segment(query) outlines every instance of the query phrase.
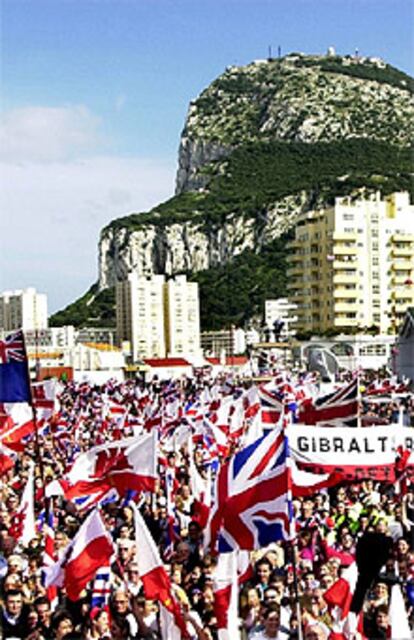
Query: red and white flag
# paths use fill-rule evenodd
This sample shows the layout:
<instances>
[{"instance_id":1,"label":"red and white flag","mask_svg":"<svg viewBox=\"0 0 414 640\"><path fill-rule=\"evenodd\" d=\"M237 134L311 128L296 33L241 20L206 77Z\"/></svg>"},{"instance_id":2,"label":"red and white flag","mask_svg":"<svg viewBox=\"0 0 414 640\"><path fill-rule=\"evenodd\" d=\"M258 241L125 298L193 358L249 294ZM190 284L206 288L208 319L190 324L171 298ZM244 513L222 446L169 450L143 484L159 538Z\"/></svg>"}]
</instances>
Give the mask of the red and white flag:
<instances>
[{"instance_id":1,"label":"red and white flag","mask_svg":"<svg viewBox=\"0 0 414 640\"><path fill-rule=\"evenodd\" d=\"M57 398L57 394L59 387L59 383L54 379L50 379L44 381L32 384L32 392L33 404L36 410L36 418L38 423L42 423L50 419L54 415L58 413L60 405Z\"/></svg>"},{"instance_id":2,"label":"red and white flag","mask_svg":"<svg viewBox=\"0 0 414 640\"><path fill-rule=\"evenodd\" d=\"M0 476L5 473L9 470L14 467L15 462L17 458L17 454L12 450L0 443Z\"/></svg>"},{"instance_id":3,"label":"red and white flag","mask_svg":"<svg viewBox=\"0 0 414 640\"><path fill-rule=\"evenodd\" d=\"M97 571L101 566L110 564L110 559L114 552L114 547L111 535L107 530L98 511L94 510L83 523L75 536L66 549L61 559L46 571L46 587L53 585L65 587L68 598L72 601L76 601L89 581L93 579Z\"/></svg>"},{"instance_id":4,"label":"red and white flag","mask_svg":"<svg viewBox=\"0 0 414 640\"><path fill-rule=\"evenodd\" d=\"M23 439L33 434L35 430L33 416L33 408L27 403L24 402L20 403L3 403L0 419L0 441L12 449L20 452L24 450L25 445Z\"/></svg>"},{"instance_id":5,"label":"red and white flag","mask_svg":"<svg viewBox=\"0 0 414 640\"><path fill-rule=\"evenodd\" d=\"M55 530L57 522L54 516L53 503L52 498L49 502L47 510L46 517L43 527L44 542L43 563L43 567L51 567L55 564L57 557L55 550ZM46 594L48 599L51 604L51 610L54 611L58 605L58 600L57 587L53 585L47 588L47 592Z\"/></svg>"},{"instance_id":6,"label":"red and white flag","mask_svg":"<svg viewBox=\"0 0 414 640\"><path fill-rule=\"evenodd\" d=\"M332 630L328 640L348 640L355 638L360 630L360 616L350 611L351 604L358 578L358 568L356 562L354 562L342 572L341 576L324 594L324 599L327 603L330 610L333 622Z\"/></svg>"},{"instance_id":7,"label":"red and white flag","mask_svg":"<svg viewBox=\"0 0 414 640\"><path fill-rule=\"evenodd\" d=\"M136 505L131 504L134 512L135 534L138 549L137 560L139 574L142 581L146 599L159 601L160 605L162 636L163 640L169 640L187 636L186 626L178 604L172 592L170 580L159 554L158 549Z\"/></svg>"},{"instance_id":8,"label":"red and white flag","mask_svg":"<svg viewBox=\"0 0 414 640\"><path fill-rule=\"evenodd\" d=\"M218 640L239 640L240 636L239 630L238 619L238 553L247 553L245 552L232 551L232 552L219 554L218 561L215 572L213 589L214 591L214 608L217 620L218 636Z\"/></svg>"},{"instance_id":9,"label":"red and white flag","mask_svg":"<svg viewBox=\"0 0 414 640\"><path fill-rule=\"evenodd\" d=\"M293 458L291 461L291 470L292 492L293 497L304 497L311 496L322 489L334 486L344 481L345 475L340 473L332 472L324 474L318 474L305 471L298 468L296 463Z\"/></svg>"},{"instance_id":10,"label":"red and white flag","mask_svg":"<svg viewBox=\"0 0 414 640\"><path fill-rule=\"evenodd\" d=\"M23 492L18 510L11 520L10 533L18 542L24 546L28 545L31 540L36 537L36 530L34 508L34 464L31 463L26 485Z\"/></svg>"},{"instance_id":11,"label":"red and white flag","mask_svg":"<svg viewBox=\"0 0 414 640\"><path fill-rule=\"evenodd\" d=\"M68 500L99 493L105 494L111 489L116 489L119 495L124 496L129 490L142 491L154 491L157 476L156 457L156 431L138 438L129 438L94 447L77 457L68 473L59 481L55 481L49 484L46 489L46 496L63 495Z\"/></svg>"}]
</instances>

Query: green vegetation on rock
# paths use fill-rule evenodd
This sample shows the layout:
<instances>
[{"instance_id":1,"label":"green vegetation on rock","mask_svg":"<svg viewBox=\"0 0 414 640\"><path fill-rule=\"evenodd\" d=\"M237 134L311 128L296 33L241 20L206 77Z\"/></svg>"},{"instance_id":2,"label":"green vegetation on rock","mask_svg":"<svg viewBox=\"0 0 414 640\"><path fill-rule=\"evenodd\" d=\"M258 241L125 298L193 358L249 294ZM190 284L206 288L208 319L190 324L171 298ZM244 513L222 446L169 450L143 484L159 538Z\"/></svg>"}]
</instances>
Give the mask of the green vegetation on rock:
<instances>
[{"instance_id":1,"label":"green vegetation on rock","mask_svg":"<svg viewBox=\"0 0 414 640\"><path fill-rule=\"evenodd\" d=\"M201 324L202 330L214 330L234 326L244 326L248 320L255 316L262 316L263 312L265 299L283 297L286 293L286 250L287 234L266 245L259 254L247 250L236 256L231 263L211 269L192 274L191 279L199 283Z\"/></svg>"},{"instance_id":2,"label":"green vegetation on rock","mask_svg":"<svg viewBox=\"0 0 414 640\"><path fill-rule=\"evenodd\" d=\"M50 326L57 327L67 325L72 325L76 328L85 327L115 327L115 288L109 288L99 292L95 283L83 296L62 310L56 313L50 317L49 322Z\"/></svg>"},{"instance_id":3,"label":"green vegetation on rock","mask_svg":"<svg viewBox=\"0 0 414 640\"><path fill-rule=\"evenodd\" d=\"M201 225L208 230L222 224L226 217L236 214L248 218L258 218L263 209L285 196L305 191L317 193L325 203L332 203L335 196L345 195L353 190L364 186L375 189L380 188L384 195L396 190L409 190L414 197L413 173L414 169L413 148L402 148L382 142L365 139L352 139L339 142L309 144L297 142L259 142L247 144L235 150L225 162L223 172L214 174L204 192L186 192L172 198L147 213L135 214L112 221L102 232L124 228L130 232L151 225L162 227L191 220Z\"/></svg>"}]
</instances>

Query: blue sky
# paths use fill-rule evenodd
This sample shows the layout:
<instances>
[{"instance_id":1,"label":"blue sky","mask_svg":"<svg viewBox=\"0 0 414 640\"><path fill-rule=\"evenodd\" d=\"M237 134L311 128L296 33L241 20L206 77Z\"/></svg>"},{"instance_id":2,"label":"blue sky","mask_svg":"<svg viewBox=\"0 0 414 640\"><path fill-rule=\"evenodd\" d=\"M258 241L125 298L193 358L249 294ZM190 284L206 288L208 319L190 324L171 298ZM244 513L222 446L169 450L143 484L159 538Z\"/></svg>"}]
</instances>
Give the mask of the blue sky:
<instances>
[{"instance_id":1,"label":"blue sky","mask_svg":"<svg viewBox=\"0 0 414 640\"><path fill-rule=\"evenodd\" d=\"M179 139L189 102L230 64L244 64L267 55L269 44L275 55L279 45L283 54L293 51L322 54L332 44L339 53L352 53L357 47L362 55L377 55L412 75L414 64L414 0L2 0L1 131L1 215L0 290L34 286L48 293L50 312L62 307L84 292L97 276L97 242L100 229L111 219L135 211L145 210L173 194ZM13 226L14 234L6 233Z\"/></svg>"}]
</instances>

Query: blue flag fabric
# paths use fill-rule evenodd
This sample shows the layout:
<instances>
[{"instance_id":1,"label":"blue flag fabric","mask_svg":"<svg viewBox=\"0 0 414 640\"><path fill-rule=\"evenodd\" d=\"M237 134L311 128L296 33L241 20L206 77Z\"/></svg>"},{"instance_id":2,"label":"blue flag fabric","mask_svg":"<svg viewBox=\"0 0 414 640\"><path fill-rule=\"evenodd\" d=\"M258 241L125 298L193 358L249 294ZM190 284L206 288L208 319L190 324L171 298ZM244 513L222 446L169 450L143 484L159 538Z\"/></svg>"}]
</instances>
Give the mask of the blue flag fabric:
<instances>
[{"instance_id":1,"label":"blue flag fabric","mask_svg":"<svg viewBox=\"0 0 414 640\"><path fill-rule=\"evenodd\" d=\"M4 403L31 402L31 396L30 385L26 362L10 362L6 363L0 364L0 402Z\"/></svg>"},{"instance_id":2,"label":"blue flag fabric","mask_svg":"<svg viewBox=\"0 0 414 640\"><path fill-rule=\"evenodd\" d=\"M31 392L29 375L28 370L28 361L26 352L23 332L20 330L10 335L4 340L0 341L0 402L4 403L31 402Z\"/></svg>"}]
</instances>

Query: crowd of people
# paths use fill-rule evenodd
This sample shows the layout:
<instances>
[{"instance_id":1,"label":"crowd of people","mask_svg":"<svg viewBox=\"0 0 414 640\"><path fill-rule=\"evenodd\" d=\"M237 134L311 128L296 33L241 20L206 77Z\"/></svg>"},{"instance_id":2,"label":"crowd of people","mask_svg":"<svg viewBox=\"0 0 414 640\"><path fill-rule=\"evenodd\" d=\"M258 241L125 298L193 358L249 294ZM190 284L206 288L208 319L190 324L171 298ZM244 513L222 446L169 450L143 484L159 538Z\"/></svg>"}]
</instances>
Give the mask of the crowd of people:
<instances>
[{"instance_id":1,"label":"crowd of people","mask_svg":"<svg viewBox=\"0 0 414 640\"><path fill-rule=\"evenodd\" d=\"M156 544L171 581L171 589L181 609L189 638L201 640L219 639L221 608L216 599L215 579L218 557L204 544L205 525L195 507L189 468L192 461L202 477L216 470L222 457L205 442L194 441L194 449L174 440L174 432L201 397L208 398L210 409L220 394L237 398L249 387L234 380L209 381L202 378L183 380L177 383L132 381L120 384L112 382L102 386L69 382L61 385L59 392L59 411L36 433L26 439L17 453L14 465L0 479L0 555L1 637L5 640L72 640L79 637L88 640L153 640L161 638L159 602L146 598L137 561L140 550L134 529L133 509L129 501L134 499ZM356 560L359 543L368 532L378 534L383 542L384 562L363 596L362 614L356 638L383 639L391 637L391 588L399 584L411 627L414 620L414 486L406 475L403 481L392 484L370 480L348 482L293 501L296 542L278 541L249 553L249 568L239 586L237 625L241 640L294 639L327 640L335 630L335 615L326 593ZM45 523L51 509L44 486L61 477L81 452L117 438L133 435L144 428L160 429L159 478L155 492L119 497L98 506L114 544L115 552L100 592L93 579L76 602L69 599L62 588L52 596L44 581L45 548ZM53 499L54 556L58 560L86 517L85 509L60 497ZM35 507L37 534L27 545L20 542L17 523L21 509L21 497L33 461L35 465ZM148 413L148 407L162 401L174 406L174 419L167 428ZM174 478L173 515L167 502L166 468ZM111 403L128 409L121 422L108 409ZM238 441L232 441L227 456L237 450ZM406 407L412 408L412 397L407 396ZM377 403L368 409L376 415Z\"/></svg>"}]
</instances>

